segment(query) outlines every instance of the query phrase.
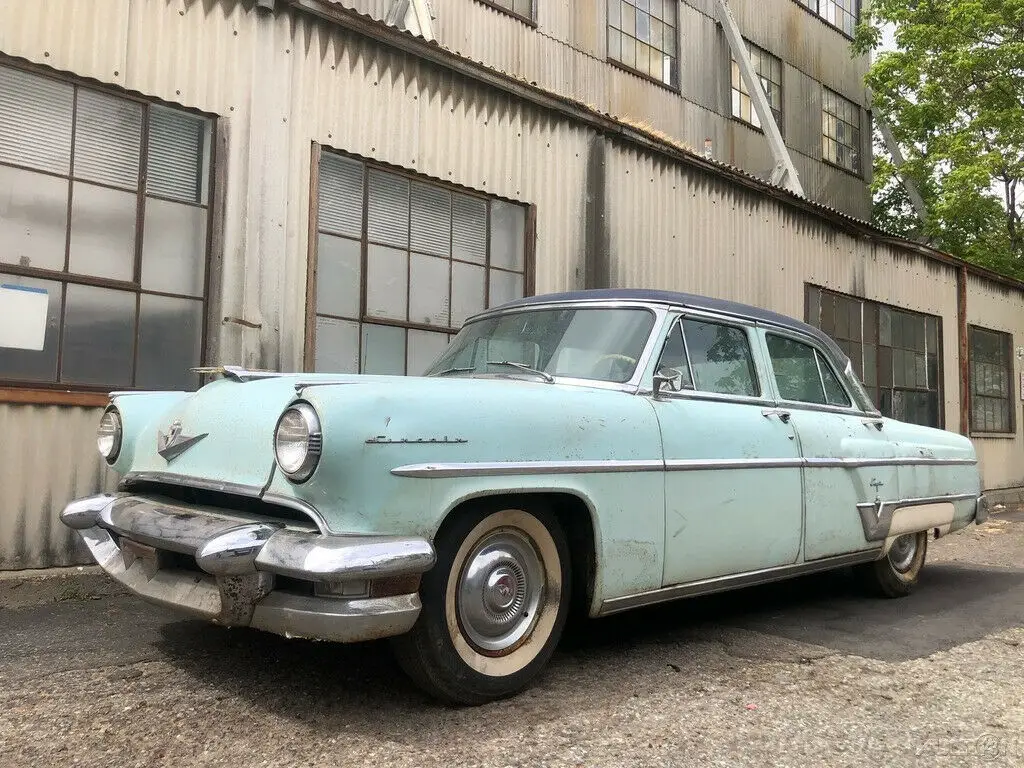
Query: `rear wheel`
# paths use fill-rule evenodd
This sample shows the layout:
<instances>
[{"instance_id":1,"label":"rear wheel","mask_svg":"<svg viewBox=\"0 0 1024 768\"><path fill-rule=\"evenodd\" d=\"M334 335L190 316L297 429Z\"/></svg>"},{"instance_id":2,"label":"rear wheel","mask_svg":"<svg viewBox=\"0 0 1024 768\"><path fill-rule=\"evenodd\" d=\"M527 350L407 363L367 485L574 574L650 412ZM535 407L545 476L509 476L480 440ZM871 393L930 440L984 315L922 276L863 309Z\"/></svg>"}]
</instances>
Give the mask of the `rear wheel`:
<instances>
[{"instance_id":1,"label":"rear wheel","mask_svg":"<svg viewBox=\"0 0 1024 768\"><path fill-rule=\"evenodd\" d=\"M413 630L392 640L399 664L420 687L437 698L453 703L479 704L518 693L533 681L549 660L564 629L571 591L569 554L564 533L555 516L543 508L519 509L490 505L462 514L436 536L437 563L423 578L421 593L423 609Z\"/></svg>"},{"instance_id":2,"label":"rear wheel","mask_svg":"<svg viewBox=\"0 0 1024 768\"><path fill-rule=\"evenodd\" d=\"M879 560L856 566L855 571L861 582L869 591L880 596L894 598L909 595L916 586L925 562L928 540L928 531L899 536L894 540L887 556Z\"/></svg>"}]
</instances>

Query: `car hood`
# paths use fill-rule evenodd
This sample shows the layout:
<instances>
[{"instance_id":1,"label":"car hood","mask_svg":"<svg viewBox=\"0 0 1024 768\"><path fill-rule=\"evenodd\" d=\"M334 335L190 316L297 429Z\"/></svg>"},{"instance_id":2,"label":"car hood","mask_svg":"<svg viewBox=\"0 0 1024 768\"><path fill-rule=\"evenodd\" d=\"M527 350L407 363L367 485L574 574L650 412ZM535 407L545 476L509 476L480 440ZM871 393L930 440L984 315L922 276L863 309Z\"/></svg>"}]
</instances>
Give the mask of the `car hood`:
<instances>
[{"instance_id":1,"label":"car hood","mask_svg":"<svg viewBox=\"0 0 1024 768\"><path fill-rule=\"evenodd\" d=\"M126 445L114 468L122 474L157 473L165 479L196 481L230 490L232 486L291 493L295 489L274 469L273 434L282 411L299 399L311 403L320 415L324 436L324 463L337 462L340 468L373 456L383 459L401 447L403 459L433 461L450 457L465 461L467 448L479 461L549 459L622 458L655 459L658 442L639 443L595 440L593 434L630 421L627 413L639 400L614 390L574 385L553 384L516 377L503 378L423 377L295 374L248 381L222 378L193 393L175 397L135 395L116 400L125 422ZM200 438L175 457L159 454L158 438L178 429L182 439ZM552 428L539 433L538 423ZM308 490L321 486L313 481Z\"/></svg>"}]
</instances>

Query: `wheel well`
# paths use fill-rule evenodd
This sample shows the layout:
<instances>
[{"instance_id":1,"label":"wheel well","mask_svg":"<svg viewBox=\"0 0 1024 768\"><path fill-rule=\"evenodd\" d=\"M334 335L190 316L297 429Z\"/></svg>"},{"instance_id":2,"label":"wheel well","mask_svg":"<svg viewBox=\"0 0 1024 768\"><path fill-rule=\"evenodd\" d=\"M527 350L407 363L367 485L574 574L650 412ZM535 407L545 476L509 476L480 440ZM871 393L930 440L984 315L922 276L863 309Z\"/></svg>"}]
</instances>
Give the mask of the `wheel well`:
<instances>
[{"instance_id":1,"label":"wheel well","mask_svg":"<svg viewBox=\"0 0 1024 768\"><path fill-rule=\"evenodd\" d=\"M595 531L590 509L584 500L571 493L548 492L544 493L508 493L491 495L465 500L452 509L442 522L439 530L445 527L462 513L485 504L491 505L497 502L506 502L521 508L527 508L532 505L543 506L554 514L565 533L570 554L570 564L572 571L571 616L588 617L595 585L597 560Z\"/></svg>"}]
</instances>

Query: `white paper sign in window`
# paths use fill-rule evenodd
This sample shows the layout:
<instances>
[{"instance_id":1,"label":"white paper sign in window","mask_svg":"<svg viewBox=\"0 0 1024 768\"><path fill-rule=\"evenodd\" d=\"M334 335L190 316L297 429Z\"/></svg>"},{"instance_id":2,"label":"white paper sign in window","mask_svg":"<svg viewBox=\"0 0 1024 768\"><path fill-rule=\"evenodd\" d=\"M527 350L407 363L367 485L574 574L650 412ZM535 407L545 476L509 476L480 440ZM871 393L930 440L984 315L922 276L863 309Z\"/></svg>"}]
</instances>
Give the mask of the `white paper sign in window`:
<instances>
[{"instance_id":1,"label":"white paper sign in window","mask_svg":"<svg viewBox=\"0 0 1024 768\"><path fill-rule=\"evenodd\" d=\"M46 289L8 284L0 284L0 348L10 348L37 351L42 351L44 346L49 298Z\"/></svg>"}]
</instances>

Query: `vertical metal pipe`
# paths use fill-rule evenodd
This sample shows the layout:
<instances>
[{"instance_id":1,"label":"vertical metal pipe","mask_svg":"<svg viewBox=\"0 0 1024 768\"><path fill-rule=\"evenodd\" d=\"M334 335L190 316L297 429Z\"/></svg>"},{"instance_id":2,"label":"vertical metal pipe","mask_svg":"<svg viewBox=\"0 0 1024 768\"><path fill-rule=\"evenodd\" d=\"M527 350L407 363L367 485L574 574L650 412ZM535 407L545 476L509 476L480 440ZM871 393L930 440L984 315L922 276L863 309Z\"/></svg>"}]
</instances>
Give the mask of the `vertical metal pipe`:
<instances>
[{"instance_id":1,"label":"vertical metal pipe","mask_svg":"<svg viewBox=\"0 0 1024 768\"><path fill-rule=\"evenodd\" d=\"M958 323L960 390L960 433L968 436L970 428L970 387L969 364L969 349L967 311L967 287L968 275L967 264L962 264L957 275L957 307Z\"/></svg>"}]
</instances>

